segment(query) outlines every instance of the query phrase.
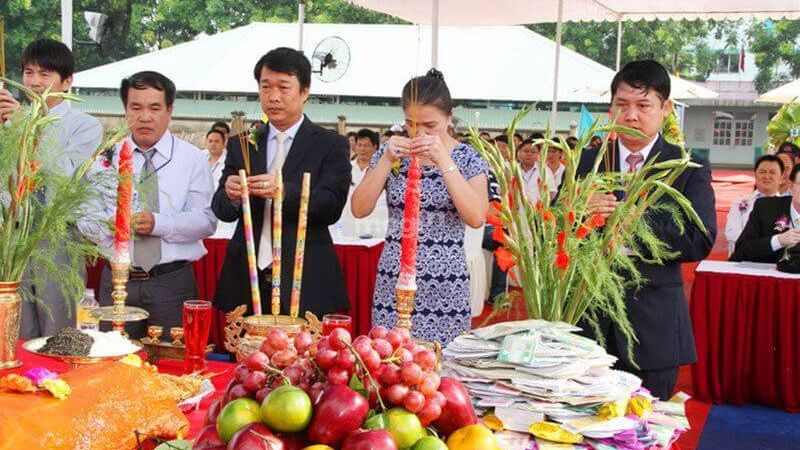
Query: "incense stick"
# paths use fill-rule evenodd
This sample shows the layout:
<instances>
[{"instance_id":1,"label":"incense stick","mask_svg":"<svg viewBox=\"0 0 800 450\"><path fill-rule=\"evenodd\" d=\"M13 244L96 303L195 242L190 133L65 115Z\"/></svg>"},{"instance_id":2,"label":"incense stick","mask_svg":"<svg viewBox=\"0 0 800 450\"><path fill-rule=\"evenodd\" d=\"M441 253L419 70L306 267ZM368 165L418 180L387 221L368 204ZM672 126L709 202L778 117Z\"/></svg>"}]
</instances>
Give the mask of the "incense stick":
<instances>
[{"instance_id":1,"label":"incense stick","mask_svg":"<svg viewBox=\"0 0 800 450\"><path fill-rule=\"evenodd\" d=\"M299 306L303 272L304 254L307 226L308 205L310 194L310 173L306 172L303 174L300 203L295 255L294 280L291 297L290 310L290 315L293 319L297 318L299 311Z\"/></svg>"},{"instance_id":2,"label":"incense stick","mask_svg":"<svg viewBox=\"0 0 800 450\"><path fill-rule=\"evenodd\" d=\"M280 314L281 292L281 270L282 248L282 211L283 191L282 172L279 168L275 174L276 180L276 193L273 199L273 211L272 228L273 250L271 312L275 319Z\"/></svg>"},{"instance_id":3,"label":"incense stick","mask_svg":"<svg viewBox=\"0 0 800 450\"><path fill-rule=\"evenodd\" d=\"M252 218L247 181L247 176L244 169L240 169L239 174L242 190L243 229L246 245L247 257L252 300L253 313L257 316L262 314L261 303L255 249L253 234Z\"/></svg>"}]
</instances>

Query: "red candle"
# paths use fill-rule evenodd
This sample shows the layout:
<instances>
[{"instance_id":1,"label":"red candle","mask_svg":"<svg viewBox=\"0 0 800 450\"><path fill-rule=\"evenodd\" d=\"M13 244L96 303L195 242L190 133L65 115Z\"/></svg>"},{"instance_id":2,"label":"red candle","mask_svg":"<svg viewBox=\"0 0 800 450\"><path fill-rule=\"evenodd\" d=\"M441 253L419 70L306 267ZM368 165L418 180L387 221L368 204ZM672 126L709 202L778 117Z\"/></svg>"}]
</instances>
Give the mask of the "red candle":
<instances>
[{"instance_id":1,"label":"red candle","mask_svg":"<svg viewBox=\"0 0 800 450\"><path fill-rule=\"evenodd\" d=\"M403 231L401 241L400 272L397 284L397 288L416 290L416 262L418 239L420 200L421 189L420 184L421 172L418 158L412 157L410 162L405 193L405 202L403 218Z\"/></svg>"},{"instance_id":2,"label":"red candle","mask_svg":"<svg viewBox=\"0 0 800 450\"><path fill-rule=\"evenodd\" d=\"M122 263L130 263L130 255L129 248L131 236L131 219L133 176L133 150L129 140L126 139L121 146L119 157L119 181L117 195L117 203L115 223L114 249L115 251L115 262Z\"/></svg>"}]
</instances>

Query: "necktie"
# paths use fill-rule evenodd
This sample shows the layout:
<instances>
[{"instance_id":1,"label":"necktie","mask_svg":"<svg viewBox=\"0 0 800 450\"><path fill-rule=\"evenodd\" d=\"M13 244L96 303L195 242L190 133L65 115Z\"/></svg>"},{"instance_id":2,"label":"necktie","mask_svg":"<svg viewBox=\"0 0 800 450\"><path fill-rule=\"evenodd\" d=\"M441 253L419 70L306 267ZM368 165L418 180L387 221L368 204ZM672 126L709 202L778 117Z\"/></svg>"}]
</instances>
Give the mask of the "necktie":
<instances>
[{"instance_id":1,"label":"necktie","mask_svg":"<svg viewBox=\"0 0 800 450\"><path fill-rule=\"evenodd\" d=\"M257 267L262 270L271 265L273 256L272 235L271 231L272 225L272 216L271 200L265 200L264 213L257 260ZM285 143L288 136L285 132L277 132L275 137L277 142L277 151L268 169L269 175L277 175L278 168L282 168L286 155Z\"/></svg>"},{"instance_id":2,"label":"necktie","mask_svg":"<svg viewBox=\"0 0 800 450\"><path fill-rule=\"evenodd\" d=\"M637 153L631 153L626 157L626 161L628 164L628 172L633 173L637 171L638 165L643 162L644 158L641 154Z\"/></svg>"},{"instance_id":3,"label":"necktie","mask_svg":"<svg viewBox=\"0 0 800 450\"><path fill-rule=\"evenodd\" d=\"M145 209L153 213L159 212L159 198L158 176L152 158L155 153L155 148L145 152L139 149L135 149L144 157L145 162L142 170L142 174L140 184L140 189L144 202ZM154 266L160 263L161 257L161 239L156 236L141 236L134 242L133 261L135 267L140 267L148 272Z\"/></svg>"}]
</instances>

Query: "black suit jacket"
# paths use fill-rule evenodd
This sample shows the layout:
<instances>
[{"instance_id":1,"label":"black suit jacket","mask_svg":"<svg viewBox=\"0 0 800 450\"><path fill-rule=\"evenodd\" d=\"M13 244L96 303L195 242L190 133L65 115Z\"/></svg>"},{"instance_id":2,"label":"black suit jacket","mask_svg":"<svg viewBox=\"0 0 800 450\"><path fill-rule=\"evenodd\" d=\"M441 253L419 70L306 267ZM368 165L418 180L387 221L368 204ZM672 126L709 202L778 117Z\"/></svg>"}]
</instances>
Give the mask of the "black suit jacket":
<instances>
[{"instance_id":1,"label":"black suit jacket","mask_svg":"<svg viewBox=\"0 0 800 450\"><path fill-rule=\"evenodd\" d=\"M693 333L681 275L681 263L702 260L711 252L717 231L714 193L711 187L711 174L708 162L704 160L697 160L703 167L686 169L672 185L688 199L708 230L708 235L687 220L684 233L680 232L668 212L648 211L646 217L655 234L673 250L680 254L677 258L662 265L649 264L639 261L637 267L646 281L638 290L627 292L627 314L640 342L634 346L634 359L642 370L659 370L695 362L696 356ZM617 356L625 363L630 364L626 355L627 341L620 330L605 319L601 321L601 329L610 349L617 349ZM664 141L663 137L659 137L648 155L648 160L664 161L680 158L680 149ZM598 150L588 149L583 152L577 171L579 177L591 172ZM614 170L619 171L619 153L615 144L613 152ZM595 337L589 327L582 324L588 336ZM664 195L659 202L675 202ZM606 170L601 163L600 171Z\"/></svg>"},{"instance_id":2,"label":"black suit jacket","mask_svg":"<svg viewBox=\"0 0 800 450\"><path fill-rule=\"evenodd\" d=\"M302 176L305 171L311 173L311 183L301 297L300 312L311 311L318 315L345 310L349 307L343 276L328 228L339 219L346 202L351 179L351 166L349 160L349 147L345 138L314 124L305 117L289 149L282 170L284 189L282 243L281 304L282 313L287 314L291 294ZM242 220L240 220L229 244L219 279L215 299L216 306L224 311L229 311L242 304L248 305L248 311L252 313L247 260ZM212 203L212 210L220 220L231 222L242 218L242 208L231 203L224 190L225 180L231 175L236 175L243 166L242 153L238 139L232 137L229 141L225 167ZM266 173L267 142L269 138L269 126L263 126L259 133L261 137L256 148L249 146L252 175ZM257 255L266 200L250 196L255 245ZM271 294L269 289L261 289L262 309L268 314Z\"/></svg>"},{"instance_id":3,"label":"black suit jacket","mask_svg":"<svg viewBox=\"0 0 800 450\"><path fill-rule=\"evenodd\" d=\"M758 199L755 203L746 225L735 245L735 249L730 258L731 261L747 261L767 263L777 263L782 254L783 250L773 251L770 243L772 236L783 232L790 227L792 197L785 196L781 197L767 197ZM780 218L785 220L786 228L776 225Z\"/></svg>"}]
</instances>

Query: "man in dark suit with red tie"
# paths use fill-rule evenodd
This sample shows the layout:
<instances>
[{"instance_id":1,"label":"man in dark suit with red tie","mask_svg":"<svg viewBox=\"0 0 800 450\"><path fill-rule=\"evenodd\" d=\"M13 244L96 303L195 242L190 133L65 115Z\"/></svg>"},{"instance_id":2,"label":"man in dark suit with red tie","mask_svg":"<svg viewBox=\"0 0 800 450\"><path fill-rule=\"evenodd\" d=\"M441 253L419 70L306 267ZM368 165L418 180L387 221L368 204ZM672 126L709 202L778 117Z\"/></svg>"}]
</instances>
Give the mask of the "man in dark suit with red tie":
<instances>
[{"instance_id":1,"label":"man in dark suit with red tie","mask_svg":"<svg viewBox=\"0 0 800 450\"><path fill-rule=\"evenodd\" d=\"M281 169L283 185L281 300L282 314L287 314L292 284L302 178L305 171L311 174L311 182L300 312L311 311L318 315L346 310L349 306L342 273L328 228L339 219L346 202L351 179L348 144L346 139L311 122L302 112L309 95L311 71L309 60L299 51L281 47L268 52L255 64L254 75L259 87L259 100L270 121L254 133L257 145L248 145L251 173L248 178L253 228L263 311L269 312L273 239L271 232L272 200L276 192L276 175ZM248 305L248 314L252 314L248 266L243 228L243 220L239 220L235 233L228 246L215 295L215 305L224 311L229 311L242 304ZM242 150L238 139L230 139L224 170L212 202L212 210L221 221L231 222L240 219L242 190L238 173L244 166Z\"/></svg>"},{"instance_id":2,"label":"man in dark suit with red tie","mask_svg":"<svg viewBox=\"0 0 800 450\"><path fill-rule=\"evenodd\" d=\"M800 189L798 177L800 170L800 165L796 165L791 171L789 179L791 196L765 197L756 200L751 213L743 231L736 243L734 251L730 258L731 261L747 261L765 263L777 263L783 254L785 248L794 246L800 242Z\"/></svg>"},{"instance_id":3,"label":"man in dark suit with red tie","mask_svg":"<svg viewBox=\"0 0 800 450\"><path fill-rule=\"evenodd\" d=\"M663 265L652 265L639 260L637 267L646 281L642 286L627 293L627 314L639 341L633 345L634 362L629 360L626 350L629 344L621 331L607 318L602 319L600 325L608 351L618 357L617 368L633 373L643 379L643 385L659 398L666 399L671 395L677 379L678 367L696 361L694 338L681 276L681 263L702 260L710 253L717 233L714 194L711 187L711 175L708 162L696 160L702 167L687 169L672 185L690 201L709 233L704 232L687 219L685 229L681 232L668 212L662 211L647 212L647 219L655 234L679 256ZM629 62L614 78L611 85L611 116L616 117L619 124L639 130L645 138L621 135L608 150L615 171L633 172L640 169L646 160L664 161L681 158L680 148L666 142L660 134L661 125L672 109L670 94L670 79L666 70L654 60ZM590 209L605 216L610 215L617 206L619 193L615 194L596 194L590 201ZM583 152L577 172L579 176L590 173L597 155L597 149L588 149ZM594 337L591 327L585 326L586 334ZM670 197L664 196L661 202L674 202Z\"/></svg>"}]
</instances>

